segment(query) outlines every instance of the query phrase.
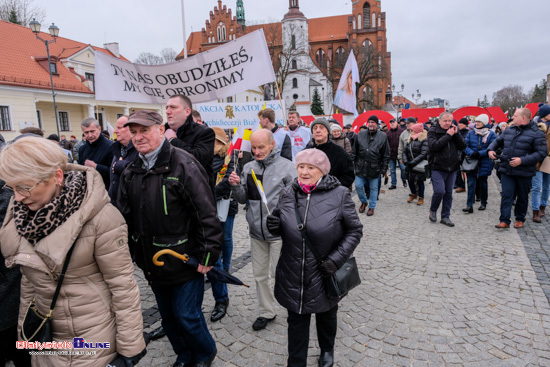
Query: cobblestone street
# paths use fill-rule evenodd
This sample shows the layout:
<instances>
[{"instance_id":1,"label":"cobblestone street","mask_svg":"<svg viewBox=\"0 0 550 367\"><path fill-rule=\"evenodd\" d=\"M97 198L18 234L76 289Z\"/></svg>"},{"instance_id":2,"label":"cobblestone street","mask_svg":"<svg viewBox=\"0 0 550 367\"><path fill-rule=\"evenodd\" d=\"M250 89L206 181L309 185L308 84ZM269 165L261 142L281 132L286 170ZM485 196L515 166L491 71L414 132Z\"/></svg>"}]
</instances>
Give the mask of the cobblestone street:
<instances>
[{"instance_id":1,"label":"cobblestone street","mask_svg":"<svg viewBox=\"0 0 550 367\"><path fill-rule=\"evenodd\" d=\"M461 212L466 203L466 193L455 194L451 218L457 226L452 228L427 220L432 191L431 185L426 184L426 204L419 206L413 203L407 205L408 189L401 187L390 192L384 185L374 216L360 215L364 228L364 236L355 253L363 283L340 302L335 359L338 366L550 366L550 279L549 217L545 217L542 224L533 224L529 215L524 229L497 230L493 226L498 223L500 197L496 178L489 180L489 202L486 211L477 211L477 204L472 215ZM251 287L229 286L230 302L227 316L215 324L209 321L214 302L210 289L205 290L204 313L218 348L218 355L213 366L280 366L286 364L286 311L279 306L277 318L264 330L256 332L250 328L257 316L256 294L249 257L248 229L241 206L234 227L235 246L231 271ZM176 360L168 340L164 337L149 344L147 356L139 363L143 366L169 366ZM153 296L140 271L136 269L142 296L146 332L160 326ZM308 366L317 366L319 350L312 324Z\"/></svg>"}]
</instances>

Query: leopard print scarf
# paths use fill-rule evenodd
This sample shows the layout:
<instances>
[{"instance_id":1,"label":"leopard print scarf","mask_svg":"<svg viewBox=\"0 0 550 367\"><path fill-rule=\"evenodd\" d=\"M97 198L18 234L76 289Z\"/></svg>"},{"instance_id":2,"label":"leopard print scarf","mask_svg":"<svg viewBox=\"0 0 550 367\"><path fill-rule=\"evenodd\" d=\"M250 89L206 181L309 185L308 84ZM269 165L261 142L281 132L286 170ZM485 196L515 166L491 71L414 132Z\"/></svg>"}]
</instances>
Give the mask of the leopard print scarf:
<instances>
[{"instance_id":1,"label":"leopard print scarf","mask_svg":"<svg viewBox=\"0 0 550 367\"><path fill-rule=\"evenodd\" d=\"M78 210L84 198L87 186L85 172L81 171L70 171L65 173L64 186L59 195L54 198L47 204L36 212L31 211L28 206L20 202L15 202L14 207L14 219L16 228L18 233L29 241L33 245L43 238L50 234L67 220L72 214Z\"/></svg>"}]
</instances>

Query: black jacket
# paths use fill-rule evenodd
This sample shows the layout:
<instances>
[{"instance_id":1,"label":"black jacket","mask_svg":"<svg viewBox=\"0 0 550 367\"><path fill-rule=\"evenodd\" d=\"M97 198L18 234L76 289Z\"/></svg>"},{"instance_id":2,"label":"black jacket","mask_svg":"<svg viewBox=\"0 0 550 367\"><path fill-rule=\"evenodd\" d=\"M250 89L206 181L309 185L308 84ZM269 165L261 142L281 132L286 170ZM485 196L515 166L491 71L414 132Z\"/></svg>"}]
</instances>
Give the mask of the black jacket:
<instances>
[{"instance_id":1,"label":"black jacket","mask_svg":"<svg viewBox=\"0 0 550 367\"><path fill-rule=\"evenodd\" d=\"M360 177L371 179L378 178L380 174L386 172L389 164L390 154L390 149L387 136L384 132L377 130L374 134L370 134L369 129L361 131L358 135L354 148L355 170L355 174Z\"/></svg>"},{"instance_id":2,"label":"black jacket","mask_svg":"<svg viewBox=\"0 0 550 367\"><path fill-rule=\"evenodd\" d=\"M414 175L419 176L420 180L425 180L427 176L425 171L424 174L417 172L412 171L412 168L419 164L423 160L428 158L428 153L429 151L427 137L427 132L425 129L419 136L417 140L414 140L409 137L409 141L405 147L401 158L407 167L407 172L413 173Z\"/></svg>"},{"instance_id":3,"label":"black jacket","mask_svg":"<svg viewBox=\"0 0 550 367\"><path fill-rule=\"evenodd\" d=\"M84 166L85 160L91 160L97 164L96 170L100 173L104 181L106 190L109 190L110 178L110 169L113 157L113 153L112 148L113 142L106 138L100 133L98 139L92 143L87 142L82 145L79 150L79 156L78 163Z\"/></svg>"},{"instance_id":4,"label":"black jacket","mask_svg":"<svg viewBox=\"0 0 550 367\"><path fill-rule=\"evenodd\" d=\"M209 183L212 189L214 188L215 180L214 172L212 169L212 160L214 155L215 135L215 131L205 125L198 124L193 121L192 115L189 115L186 121L176 132L177 138L172 139L170 142L174 146L182 149L194 156L206 171ZM169 128L168 123L165 128Z\"/></svg>"},{"instance_id":5,"label":"black jacket","mask_svg":"<svg viewBox=\"0 0 550 367\"><path fill-rule=\"evenodd\" d=\"M196 257L200 264L205 264L208 257L208 264L212 265L216 262L221 250L222 232L220 223L216 214L216 206L204 170L196 159L187 152L171 146L168 141L164 140L156 162L152 169L145 171L141 157L132 163L122 172L118 200L118 205L128 224L129 236L129 243L134 254L136 263L143 271L147 280L153 285L181 284L201 274L192 267L184 264L181 260L169 255L164 255L159 259L165 263L162 267L154 265L151 258L160 250L169 249L181 254L187 254Z\"/></svg>"},{"instance_id":6,"label":"black jacket","mask_svg":"<svg viewBox=\"0 0 550 367\"><path fill-rule=\"evenodd\" d=\"M331 165L331 168L329 174L338 179L343 186L350 188L355 179L354 172L353 162L349 154L340 146L336 144L329 139L326 143L317 145L313 139L307 144L305 149L316 148L324 152L327 156Z\"/></svg>"},{"instance_id":7,"label":"black jacket","mask_svg":"<svg viewBox=\"0 0 550 367\"><path fill-rule=\"evenodd\" d=\"M520 126L510 126L491 143L487 150L492 151L502 149L498 171L505 174L514 176L531 177L536 174L536 166L537 162L541 162L548 154L548 149L544 133L539 129L535 123L532 121L527 124ZM523 163L516 167L511 167L508 162L515 157L520 157Z\"/></svg>"},{"instance_id":8,"label":"black jacket","mask_svg":"<svg viewBox=\"0 0 550 367\"><path fill-rule=\"evenodd\" d=\"M297 221L295 211L297 197L300 217L306 228L307 235L311 243L315 245L322 259L329 258L339 268L349 259L362 238L362 225L359 219L352 199L349 190L340 185L337 179L327 174L310 195L307 217L304 221L308 197L301 189L296 181L290 186L283 190L277 208L272 214L279 216L281 223L282 249L276 270L274 294L277 300L282 306L295 313L304 314L324 312L335 306L339 300L329 300L325 293L322 276L319 270L316 258L303 242L301 234L297 227Z\"/></svg>"},{"instance_id":9,"label":"black jacket","mask_svg":"<svg viewBox=\"0 0 550 367\"><path fill-rule=\"evenodd\" d=\"M131 162L135 161L138 157L138 153L134 146L132 142L130 141L126 149L124 156L122 156L121 152L122 144L118 141L113 144L113 160L111 165L110 174L110 184L108 192L112 202L116 207L116 201L118 192L120 176L124 170Z\"/></svg>"},{"instance_id":10,"label":"black jacket","mask_svg":"<svg viewBox=\"0 0 550 367\"><path fill-rule=\"evenodd\" d=\"M447 130L442 129L438 123L428 131L428 143L429 151L428 158L431 170L451 172L459 169L461 162L460 151L464 150L466 146L462 135L458 132L452 136L447 134Z\"/></svg>"},{"instance_id":11,"label":"black jacket","mask_svg":"<svg viewBox=\"0 0 550 367\"><path fill-rule=\"evenodd\" d=\"M395 128L397 129L389 129L389 130L385 132L388 137L388 141L390 149L390 159L395 160L399 159L398 158L399 140L399 138L401 134L404 130L399 127Z\"/></svg>"}]
</instances>

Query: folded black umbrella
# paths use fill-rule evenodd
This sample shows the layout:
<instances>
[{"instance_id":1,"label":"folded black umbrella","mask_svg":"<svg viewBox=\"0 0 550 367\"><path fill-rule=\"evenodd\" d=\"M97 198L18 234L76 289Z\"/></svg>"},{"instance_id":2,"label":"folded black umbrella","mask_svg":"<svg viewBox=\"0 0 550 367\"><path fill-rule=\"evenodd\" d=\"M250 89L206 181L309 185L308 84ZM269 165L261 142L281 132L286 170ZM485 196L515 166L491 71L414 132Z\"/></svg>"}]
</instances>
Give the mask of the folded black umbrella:
<instances>
[{"instance_id":1,"label":"folded black umbrella","mask_svg":"<svg viewBox=\"0 0 550 367\"><path fill-rule=\"evenodd\" d=\"M225 270L213 267L207 274L208 279L211 281L217 281L229 284L238 285L242 285L246 287L250 287L241 281L241 280L225 271ZM163 255L170 255L178 258L188 265L193 267L197 270L199 263L196 258L188 256L187 254L182 255L172 250L165 249L158 252L153 256L153 263L157 266L163 266L164 262L158 260L159 257Z\"/></svg>"}]
</instances>

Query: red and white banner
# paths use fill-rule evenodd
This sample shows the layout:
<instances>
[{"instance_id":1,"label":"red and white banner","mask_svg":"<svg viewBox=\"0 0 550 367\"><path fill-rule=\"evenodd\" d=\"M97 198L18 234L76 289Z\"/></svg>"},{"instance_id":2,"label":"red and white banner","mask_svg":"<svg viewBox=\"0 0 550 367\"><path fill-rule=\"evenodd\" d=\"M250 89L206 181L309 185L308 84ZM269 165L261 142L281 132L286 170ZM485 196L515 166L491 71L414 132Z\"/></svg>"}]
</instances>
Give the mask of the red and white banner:
<instances>
[{"instance_id":1,"label":"red and white banner","mask_svg":"<svg viewBox=\"0 0 550 367\"><path fill-rule=\"evenodd\" d=\"M263 30L260 29L223 45L177 62L161 65L145 65L126 62L99 52L95 52L95 76L96 100L119 101L142 103L163 104L171 95L182 94L187 96L195 103L212 101L239 93L274 81L275 77L270 55L266 43Z\"/></svg>"}]
</instances>

